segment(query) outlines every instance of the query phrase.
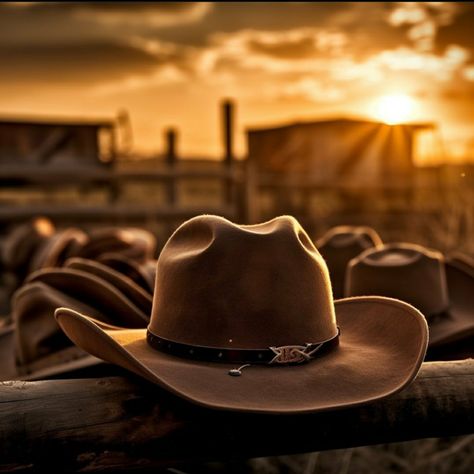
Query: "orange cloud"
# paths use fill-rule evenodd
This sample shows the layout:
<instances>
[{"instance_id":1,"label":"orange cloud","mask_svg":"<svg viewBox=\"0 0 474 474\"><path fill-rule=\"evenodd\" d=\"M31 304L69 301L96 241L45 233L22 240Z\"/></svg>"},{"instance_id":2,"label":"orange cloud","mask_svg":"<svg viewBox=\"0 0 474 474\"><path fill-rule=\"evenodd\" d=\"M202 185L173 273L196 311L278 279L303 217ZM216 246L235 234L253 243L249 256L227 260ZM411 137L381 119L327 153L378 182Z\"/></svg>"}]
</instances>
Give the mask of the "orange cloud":
<instances>
[{"instance_id":1,"label":"orange cloud","mask_svg":"<svg viewBox=\"0 0 474 474\"><path fill-rule=\"evenodd\" d=\"M454 2L397 2L388 16L388 23L396 27L405 25L409 25L408 34L409 39L412 40L416 48L420 51L432 51L436 35L439 27L451 24L459 11L459 7Z\"/></svg>"},{"instance_id":2,"label":"orange cloud","mask_svg":"<svg viewBox=\"0 0 474 474\"><path fill-rule=\"evenodd\" d=\"M213 5L211 2L156 2L145 3L135 2L133 4L121 3L85 3L77 6L74 13L77 18L86 19L90 21L100 23L106 26L120 26L124 25L135 26L167 27L172 26L196 22L206 15L211 9Z\"/></svg>"}]
</instances>

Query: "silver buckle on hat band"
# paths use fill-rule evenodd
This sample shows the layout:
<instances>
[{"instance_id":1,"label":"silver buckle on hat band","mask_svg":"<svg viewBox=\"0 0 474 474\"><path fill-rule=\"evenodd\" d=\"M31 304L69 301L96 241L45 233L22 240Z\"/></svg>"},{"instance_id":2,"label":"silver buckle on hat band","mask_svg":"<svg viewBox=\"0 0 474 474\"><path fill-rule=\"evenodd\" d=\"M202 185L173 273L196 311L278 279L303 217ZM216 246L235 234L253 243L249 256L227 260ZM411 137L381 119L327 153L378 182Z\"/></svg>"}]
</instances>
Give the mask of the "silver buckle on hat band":
<instances>
[{"instance_id":1,"label":"silver buckle on hat band","mask_svg":"<svg viewBox=\"0 0 474 474\"><path fill-rule=\"evenodd\" d=\"M281 364L297 364L311 360L313 355L326 343L322 342L313 348L313 345L309 343L304 346L293 346L269 347L270 350L276 354L272 360L268 362L268 365ZM242 370L247 367L251 366L251 364L245 364L238 368L229 370L229 375L236 376L242 375Z\"/></svg>"},{"instance_id":2,"label":"silver buckle on hat band","mask_svg":"<svg viewBox=\"0 0 474 474\"><path fill-rule=\"evenodd\" d=\"M328 347L327 343L337 342L340 334L340 330L338 326L338 331L336 336L320 343L308 343L304 346L300 345L290 345L277 347L272 346L268 349L276 355L266 364L270 365L285 364L300 364L312 360L318 351L324 346ZM228 374L232 376L238 376L242 375L242 370L247 367L249 367L253 364L247 363L238 368L229 370Z\"/></svg>"},{"instance_id":3,"label":"silver buckle on hat band","mask_svg":"<svg viewBox=\"0 0 474 474\"><path fill-rule=\"evenodd\" d=\"M293 347L292 345L277 347L268 348L276 354L274 358L268 364L284 364L299 363L307 361L311 359L312 355L318 351L324 343L318 345L312 349L313 345L308 343L304 346L294 345Z\"/></svg>"}]
</instances>

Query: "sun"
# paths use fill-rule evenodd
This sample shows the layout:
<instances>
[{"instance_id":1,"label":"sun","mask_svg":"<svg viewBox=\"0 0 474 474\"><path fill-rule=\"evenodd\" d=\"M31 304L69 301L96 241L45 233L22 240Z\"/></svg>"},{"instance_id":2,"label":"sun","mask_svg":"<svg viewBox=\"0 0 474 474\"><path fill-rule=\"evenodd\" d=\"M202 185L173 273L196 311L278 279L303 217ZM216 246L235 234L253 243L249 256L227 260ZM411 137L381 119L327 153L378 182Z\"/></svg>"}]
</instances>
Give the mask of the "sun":
<instances>
[{"instance_id":1,"label":"sun","mask_svg":"<svg viewBox=\"0 0 474 474\"><path fill-rule=\"evenodd\" d=\"M376 118L390 125L401 123L407 121L412 117L414 108L414 100L409 95L400 93L390 94L379 97L374 104L374 109L373 113Z\"/></svg>"}]
</instances>

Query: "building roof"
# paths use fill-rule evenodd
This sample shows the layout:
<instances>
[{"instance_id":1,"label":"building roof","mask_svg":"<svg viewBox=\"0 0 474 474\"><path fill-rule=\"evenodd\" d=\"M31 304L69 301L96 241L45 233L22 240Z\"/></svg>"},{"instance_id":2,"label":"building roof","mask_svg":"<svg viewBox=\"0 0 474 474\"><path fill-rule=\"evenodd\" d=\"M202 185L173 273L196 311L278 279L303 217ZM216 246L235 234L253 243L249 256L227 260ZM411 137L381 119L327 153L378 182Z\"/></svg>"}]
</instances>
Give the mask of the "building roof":
<instances>
[{"instance_id":1,"label":"building roof","mask_svg":"<svg viewBox=\"0 0 474 474\"><path fill-rule=\"evenodd\" d=\"M98 128L110 128L115 126L115 120L111 119L89 119L65 117L29 116L0 116L0 125L22 125L33 126L37 125L52 126L71 127L86 126Z\"/></svg>"},{"instance_id":2,"label":"building roof","mask_svg":"<svg viewBox=\"0 0 474 474\"><path fill-rule=\"evenodd\" d=\"M309 126L319 125L323 126L332 124L336 125L345 124L377 124L390 126L390 125L380 121L355 118L332 118L328 119L305 121L296 121L277 126L263 127L256 127L248 128L246 132L254 132L275 131L292 127ZM403 126L408 127L414 130L429 129L433 129L437 127L434 123L426 122L409 122L394 124L391 126Z\"/></svg>"}]
</instances>

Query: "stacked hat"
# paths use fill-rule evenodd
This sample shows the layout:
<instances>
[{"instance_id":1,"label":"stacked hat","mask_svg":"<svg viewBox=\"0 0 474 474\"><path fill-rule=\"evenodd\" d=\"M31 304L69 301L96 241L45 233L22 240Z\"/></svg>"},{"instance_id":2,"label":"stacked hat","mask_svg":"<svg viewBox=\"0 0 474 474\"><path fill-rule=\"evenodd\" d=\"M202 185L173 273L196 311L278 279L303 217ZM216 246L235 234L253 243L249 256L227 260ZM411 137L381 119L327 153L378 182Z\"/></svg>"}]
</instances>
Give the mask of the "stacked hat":
<instances>
[{"instance_id":1,"label":"stacked hat","mask_svg":"<svg viewBox=\"0 0 474 474\"><path fill-rule=\"evenodd\" d=\"M69 257L76 254L88 241L88 237L84 231L74 227L70 227L57 231L47 238L42 243L36 250L31 260L29 268L31 272L46 268L61 267Z\"/></svg>"},{"instance_id":2,"label":"stacked hat","mask_svg":"<svg viewBox=\"0 0 474 474\"><path fill-rule=\"evenodd\" d=\"M334 298L342 298L344 294L344 284L346 268L349 261L365 250L382 244L382 240L375 230L367 226L350 226L346 225L333 227L323 235L320 239L316 241L316 246L326 262L330 270L330 274Z\"/></svg>"},{"instance_id":3,"label":"stacked hat","mask_svg":"<svg viewBox=\"0 0 474 474\"><path fill-rule=\"evenodd\" d=\"M31 261L35 253L55 232L55 228L52 222L48 219L44 217L39 217L29 221L16 225L8 231L2 240L0 248L0 267L1 271L0 280L0 325L6 322L10 319L10 314L11 308L10 301L13 293L21 284L28 273Z\"/></svg>"},{"instance_id":4,"label":"stacked hat","mask_svg":"<svg viewBox=\"0 0 474 474\"><path fill-rule=\"evenodd\" d=\"M1 252L1 259L5 268L10 271L22 274L26 273L31 261L32 257L39 247L55 233L55 228L52 222L48 219L44 217L39 217L27 222L16 226L8 233L2 243Z\"/></svg>"},{"instance_id":5,"label":"stacked hat","mask_svg":"<svg viewBox=\"0 0 474 474\"><path fill-rule=\"evenodd\" d=\"M99 256L97 260L103 264L125 275L146 291L151 294L153 293L156 273L156 259L149 259L141 263L122 254L118 253L104 253L103 255Z\"/></svg>"},{"instance_id":6,"label":"stacked hat","mask_svg":"<svg viewBox=\"0 0 474 474\"><path fill-rule=\"evenodd\" d=\"M124 228L112 228L107 227L91 230L88 234L88 241L76 252L75 256L94 260L106 253L110 253L119 254L132 260L140 262L145 262L150 259L154 258L154 254L156 250L156 239L152 233L143 229L130 227Z\"/></svg>"},{"instance_id":7,"label":"stacked hat","mask_svg":"<svg viewBox=\"0 0 474 474\"><path fill-rule=\"evenodd\" d=\"M62 332L54 318L55 309L62 306L67 306L86 313L105 324L134 328L146 327L151 309L151 296L127 277L98 262L78 258L68 260L63 268L46 268L30 274L23 286L14 293L12 304L12 323L0 329L0 351L2 363L0 367L0 380L22 379L27 380L40 379L61 374L70 374L79 369L90 367L102 362L72 344L69 338Z\"/></svg>"}]
</instances>

